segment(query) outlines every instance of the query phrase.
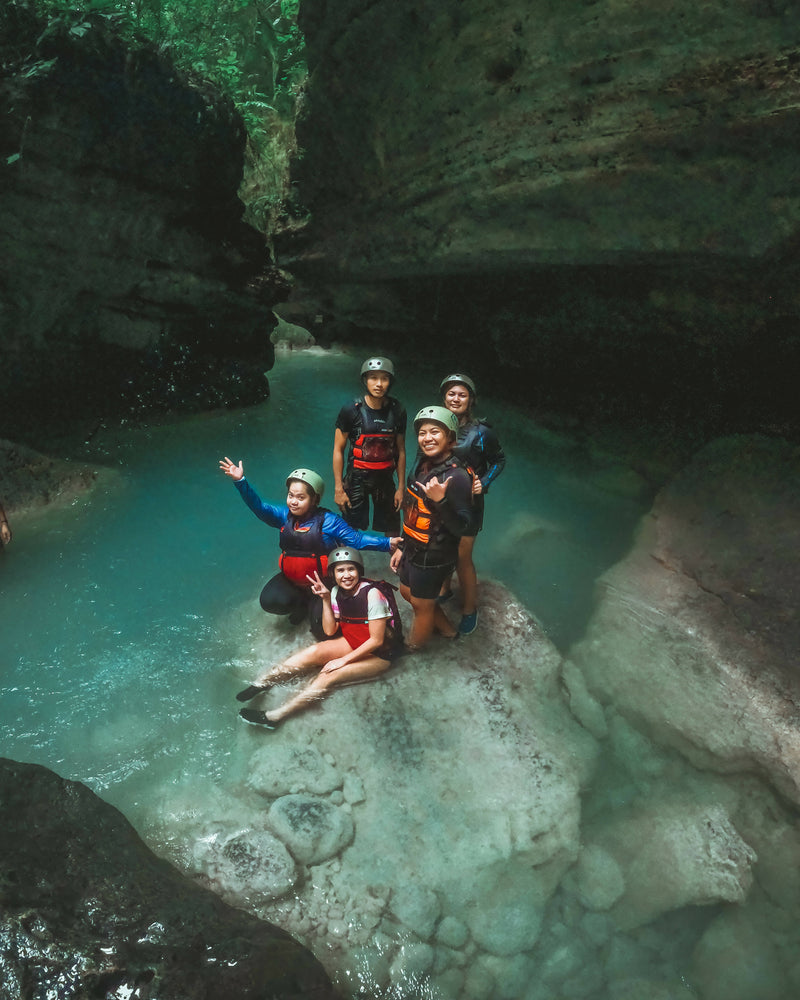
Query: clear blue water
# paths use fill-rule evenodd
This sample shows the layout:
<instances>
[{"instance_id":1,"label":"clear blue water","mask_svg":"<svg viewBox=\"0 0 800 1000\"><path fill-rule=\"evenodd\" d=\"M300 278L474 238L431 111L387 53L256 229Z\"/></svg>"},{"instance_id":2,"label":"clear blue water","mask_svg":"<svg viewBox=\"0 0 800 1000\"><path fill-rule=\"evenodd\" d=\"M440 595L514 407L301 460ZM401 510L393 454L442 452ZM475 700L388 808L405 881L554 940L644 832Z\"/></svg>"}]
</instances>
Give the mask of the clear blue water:
<instances>
[{"instance_id":1,"label":"clear blue water","mask_svg":"<svg viewBox=\"0 0 800 1000\"><path fill-rule=\"evenodd\" d=\"M241 625L221 626L244 602L256 602L262 583L276 571L277 534L253 518L217 466L221 455L244 460L246 473L264 498L280 500L287 471L301 464L322 471L329 483L334 418L341 404L358 392L358 358L338 354L294 353L281 356L270 377L272 396L268 403L245 410L190 417L147 427L102 432L89 445L82 459L102 472L97 489L69 505L15 518L13 544L0 560L0 599L3 613L0 670L0 729L3 755L48 766L65 777L83 781L142 828L152 822L153 789L170 783L209 788L240 765L240 726L231 705L231 663L242 650ZM480 414L491 419L506 449L509 465L487 499L487 524L475 550L478 572L504 581L533 612L556 644L564 649L586 627L595 577L625 554L642 508L621 469L572 442L539 432L513 404L481 397ZM434 399L438 373L401 378L396 390L411 414Z\"/></svg>"}]
</instances>

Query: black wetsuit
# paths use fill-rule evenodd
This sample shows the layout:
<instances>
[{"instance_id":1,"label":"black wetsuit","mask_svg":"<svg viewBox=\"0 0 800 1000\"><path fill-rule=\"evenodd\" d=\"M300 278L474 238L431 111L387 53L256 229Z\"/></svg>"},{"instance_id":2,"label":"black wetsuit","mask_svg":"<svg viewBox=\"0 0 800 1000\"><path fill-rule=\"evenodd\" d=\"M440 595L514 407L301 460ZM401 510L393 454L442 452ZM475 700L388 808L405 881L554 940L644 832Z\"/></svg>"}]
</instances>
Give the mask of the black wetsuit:
<instances>
[{"instance_id":1,"label":"black wetsuit","mask_svg":"<svg viewBox=\"0 0 800 1000\"><path fill-rule=\"evenodd\" d=\"M400 514L394 508L395 482L394 477L397 461L397 435L405 435L407 420L406 411L395 397L387 396L381 409L371 409L362 397L341 408L335 427L348 436L349 444L343 485L351 505L342 515L351 526L364 530L369 526L369 500L373 503L373 530L395 535L399 532Z\"/></svg>"},{"instance_id":2,"label":"black wetsuit","mask_svg":"<svg viewBox=\"0 0 800 1000\"><path fill-rule=\"evenodd\" d=\"M463 534L476 535L482 529L484 509L484 496L488 492L490 484L498 477L505 467L506 459L502 447L496 434L488 423L477 418L459 426L456 444L452 452L477 475L482 485L482 493L474 496L473 521L472 527Z\"/></svg>"}]
</instances>

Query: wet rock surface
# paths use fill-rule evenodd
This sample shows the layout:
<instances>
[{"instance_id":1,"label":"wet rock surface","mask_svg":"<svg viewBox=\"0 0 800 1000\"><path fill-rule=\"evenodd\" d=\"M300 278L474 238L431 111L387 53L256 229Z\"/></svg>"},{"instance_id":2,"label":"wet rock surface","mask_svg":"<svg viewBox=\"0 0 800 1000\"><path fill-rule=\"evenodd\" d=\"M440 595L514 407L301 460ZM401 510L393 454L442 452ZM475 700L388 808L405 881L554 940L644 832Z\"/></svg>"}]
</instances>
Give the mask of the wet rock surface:
<instances>
[{"instance_id":1,"label":"wet rock surface","mask_svg":"<svg viewBox=\"0 0 800 1000\"><path fill-rule=\"evenodd\" d=\"M91 488L96 478L96 472L84 465L53 458L11 441L0 439L0 499L7 513L68 501Z\"/></svg>"},{"instance_id":2,"label":"wet rock surface","mask_svg":"<svg viewBox=\"0 0 800 1000\"><path fill-rule=\"evenodd\" d=\"M613 702L619 711L663 745L674 747L699 766L727 772L749 770L761 774L793 802L800 802L800 678L795 667L799 636L800 571L796 556L800 531L796 499L800 485L800 450L790 442L758 436L723 438L706 448L662 491L631 555L599 580L599 603L585 639L570 651L570 658L580 666L594 695L604 702Z\"/></svg>"},{"instance_id":3,"label":"wet rock surface","mask_svg":"<svg viewBox=\"0 0 800 1000\"><path fill-rule=\"evenodd\" d=\"M316 959L286 933L222 902L218 897L190 882L168 863L153 856L124 818L80 784L63 780L44 768L2 760L0 767L0 980L5 996L133 996L168 1000L233 997L335 1000L335 994Z\"/></svg>"}]
</instances>

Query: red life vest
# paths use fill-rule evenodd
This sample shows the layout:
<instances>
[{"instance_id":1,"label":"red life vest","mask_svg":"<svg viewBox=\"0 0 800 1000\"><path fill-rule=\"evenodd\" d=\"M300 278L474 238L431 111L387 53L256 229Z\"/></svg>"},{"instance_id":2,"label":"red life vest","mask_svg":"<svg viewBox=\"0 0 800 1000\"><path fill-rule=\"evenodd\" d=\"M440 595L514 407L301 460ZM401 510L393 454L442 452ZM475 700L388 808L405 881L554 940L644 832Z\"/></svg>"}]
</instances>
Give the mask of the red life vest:
<instances>
[{"instance_id":1,"label":"red life vest","mask_svg":"<svg viewBox=\"0 0 800 1000\"><path fill-rule=\"evenodd\" d=\"M397 434L397 407L394 400L390 398L389 405L378 410L374 410L361 400L355 402L360 432L352 442L352 464L355 469L376 471L395 468L397 456L396 438Z\"/></svg>"},{"instance_id":2,"label":"red life vest","mask_svg":"<svg viewBox=\"0 0 800 1000\"><path fill-rule=\"evenodd\" d=\"M376 588L383 594L389 606L390 616L386 618L386 633L382 644L373 654L386 658L397 643L402 643L402 625L393 591L395 589L389 582L362 579L354 593L347 594L340 587L337 591L336 600L337 609L336 618L341 628L342 634L352 649L358 648L370 637L368 611L369 595L371 589Z\"/></svg>"},{"instance_id":3,"label":"red life vest","mask_svg":"<svg viewBox=\"0 0 800 1000\"><path fill-rule=\"evenodd\" d=\"M301 521L290 515L280 530L280 542L281 554L279 564L282 572L290 581L302 587L311 587L306 575L312 575L316 570L322 578L327 570L327 553L322 531L322 524L327 511L320 507L309 519Z\"/></svg>"}]
</instances>

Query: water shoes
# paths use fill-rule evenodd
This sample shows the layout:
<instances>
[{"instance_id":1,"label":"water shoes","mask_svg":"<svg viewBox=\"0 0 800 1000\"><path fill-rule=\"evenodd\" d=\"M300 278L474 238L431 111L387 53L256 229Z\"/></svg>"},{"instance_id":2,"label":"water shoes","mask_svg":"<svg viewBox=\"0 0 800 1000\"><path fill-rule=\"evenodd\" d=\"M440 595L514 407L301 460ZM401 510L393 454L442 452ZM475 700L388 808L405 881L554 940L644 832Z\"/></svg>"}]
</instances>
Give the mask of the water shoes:
<instances>
[{"instance_id":1,"label":"water shoes","mask_svg":"<svg viewBox=\"0 0 800 1000\"><path fill-rule=\"evenodd\" d=\"M458 631L463 636L469 635L477 629L478 614L477 610L469 614L464 614L461 619Z\"/></svg>"},{"instance_id":2,"label":"water shoes","mask_svg":"<svg viewBox=\"0 0 800 1000\"><path fill-rule=\"evenodd\" d=\"M257 725L273 731L279 723L270 721L267 717L266 713L260 710L245 708L240 710L239 714L245 722L251 725Z\"/></svg>"},{"instance_id":3,"label":"water shoes","mask_svg":"<svg viewBox=\"0 0 800 1000\"><path fill-rule=\"evenodd\" d=\"M260 693L267 690L269 686L255 685L250 685L235 695L236 699L241 702L245 702L250 700Z\"/></svg>"}]
</instances>

